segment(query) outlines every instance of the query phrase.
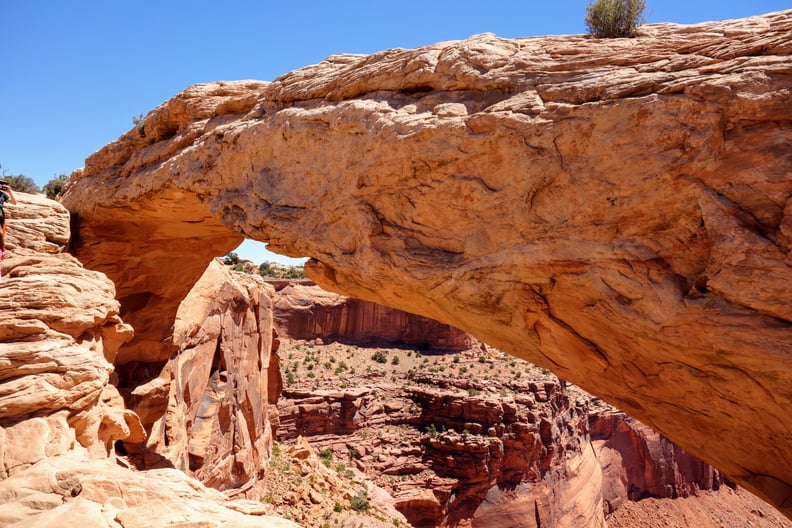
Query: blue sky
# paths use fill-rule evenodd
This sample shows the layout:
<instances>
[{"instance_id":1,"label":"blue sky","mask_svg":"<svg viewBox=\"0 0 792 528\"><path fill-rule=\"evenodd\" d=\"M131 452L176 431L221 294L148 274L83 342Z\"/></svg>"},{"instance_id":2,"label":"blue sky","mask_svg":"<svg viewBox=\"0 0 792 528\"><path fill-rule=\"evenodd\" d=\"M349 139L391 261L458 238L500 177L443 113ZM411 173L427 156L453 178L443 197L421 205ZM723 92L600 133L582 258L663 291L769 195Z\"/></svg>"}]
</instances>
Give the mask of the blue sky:
<instances>
[{"instance_id":1,"label":"blue sky","mask_svg":"<svg viewBox=\"0 0 792 528\"><path fill-rule=\"evenodd\" d=\"M393 47L408 48L492 31L503 38L585 32L583 18L588 0L457 1L339 2L272 2L245 0L206 1L144 0L0 0L0 76L0 163L7 173L29 175L40 187L54 176L82 166L86 157L132 127L132 117L150 110L192 84L217 80L252 79L269 80L294 69L319 62L335 52L370 53ZM648 1L648 22L690 23L736 18L792 8L792 0ZM239 255L259 262L275 258L260 251L261 245L245 244Z\"/></svg>"}]
</instances>

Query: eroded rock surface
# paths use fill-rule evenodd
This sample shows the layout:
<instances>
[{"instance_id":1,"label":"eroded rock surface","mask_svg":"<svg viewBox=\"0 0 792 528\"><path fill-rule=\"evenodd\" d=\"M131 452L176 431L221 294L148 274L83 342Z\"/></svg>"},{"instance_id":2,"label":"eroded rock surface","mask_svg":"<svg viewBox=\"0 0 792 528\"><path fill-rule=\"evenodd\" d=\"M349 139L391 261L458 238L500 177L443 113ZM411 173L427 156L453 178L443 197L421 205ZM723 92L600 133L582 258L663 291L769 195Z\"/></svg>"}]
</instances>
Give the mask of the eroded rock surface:
<instances>
[{"instance_id":1,"label":"eroded rock surface","mask_svg":"<svg viewBox=\"0 0 792 528\"><path fill-rule=\"evenodd\" d=\"M619 412L598 412L589 416L591 442L604 473L603 499L606 513L612 513L628 501L637 501L647 498L682 498L697 494L701 490L718 490L724 485L731 485L715 468L692 456L666 438L637 421Z\"/></svg>"},{"instance_id":2,"label":"eroded rock surface","mask_svg":"<svg viewBox=\"0 0 792 528\"><path fill-rule=\"evenodd\" d=\"M278 438L285 443L309 441L331 467L344 474L353 465L391 494L395 505L415 527L470 526L474 527L543 526L563 527L602 526L627 503L653 498L669 501L711 493L710 505L722 497L726 509L732 504L722 475L657 433L541 369L484 346L458 354L350 347L335 343L323 346L285 340L283 346L286 387L278 406L281 414ZM700 528L722 526L717 517L699 517ZM371 358L372 351L400 361L380 363ZM747 510L735 522L754 518Z\"/></svg>"},{"instance_id":3,"label":"eroded rock surface","mask_svg":"<svg viewBox=\"0 0 792 528\"><path fill-rule=\"evenodd\" d=\"M43 460L9 478L0 481L0 525L21 528L46 528L54 526L71 526L89 528L163 528L171 526L195 526L225 528L299 528L298 524L269 514L267 507L259 502L240 500L231 501L219 491L207 488L175 469L162 469L139 472L122 467L109 460L88 461L72 453Z\"/></svg>"},{"instance_id":4,"label":"eroded rock surface","mask_svg":"<svg viewBox=\"0 0 792 528\"><path fill-rule=\"evenodd\" d=\"M232 272L215 259L181 304L173 331L172 342L180 348L167 362L156 377L150 380L140 379L154 365L125 363L121 368L122 388L132 407L140 416L149 434L146 447L127 445L128 450L142 468L169 465L196 477L206 485L235 493L251 488L264 475L272 441L271 414L277 415L270 405L275 403L280 390L280 374L276 353L273 349L272 298L274 290L258 277Z\"/></svg>"},{"instance_id":5,"label":"eroded rock surface","mask_svg":"<svg viewBox=\"0 0 792 528\"><path fill-rule=\"evenodd\" d=\"M627 411L792 515L792 368L792 305L790 301L792 230L792 70L792 12L693 26L647 25L638 38L607 40L570 36L506 40L487 35L410 50L389 50L370 56L339 55L267 83L250 81L196 85L151 112L141 125L90 157L67 191L63 202L80 217L77 254L87 266L106 272L118 286L124 316L136 329L135 353L165 361L173 349L161 331L210 259L233 248L243 236L269 242L275 250L293 256L310 256L308 276L327 289L428 316L464 330L497 347L541 365ZM181 266L167 265L178 254Z\"/></svg>"},{"instance_id":6,"label":"eroded rock surface","mask_svg":"<svg viewBox=\"0 0 792 528\"><path fill-rule=\"evenodd\" d=\"M58 203L39 196L17 193L18 205L6 205L8 227L6 259L2 261L3 278L0 282L0 525L24 528L59 526L146 528L189 524L221 527L297 527L294 523L266 515L274 512L259 502L227 500L255 483L266 465L271 439L269 404L277 393L268 394L278 381L276 359L273 368L270 290L263 282L244 277L232 282L220 265L206 272L209 282L180 315L176 343L183 351L162 383L152 382L146 405L137 407L144 421L127 405L117 387L119 373L129 381L131 372L118 372L113 365L121 344L131 340L133 329L122 321L113 283L102 273L86 269L65 250L70 238L69 212ZM164 452L171 460L151 451L160 458L159 470L142 472L119 466L125 462L113 448L124 442L130 447L143 444L151 431L149 446L158 447L166 433L172 445ZM201 375L215 375L217 394L198 391ZM214 487L239 488L224 495L187 476L189 471ZM239 392L222 391L224 374ZM152 427L160 403L159 420L171 427ZM208 347L208 361L196 365L187 359L204 359ZM268 381L268 373L275 371L275 379Z\"/></svg>"},{"instance_id":7,"label":"eroded rock surface","mask_svg":"<svg viewBox=\"0 0 792 528\"><path fill-rule=\"evenodd\" d=\"M281 414L280 439L302 437L334 450L337 461L348 459L394 496L396 508L416 527L469 525L478 526L510 526L517 518L523 526L605 526L601 494L602 472L587 439L587 409L584 403L572 402L559 384L526 382L511 388L524 394L501 396L495 390L479 391L483 384L457 379L418 376L404 386L382 381L361 387L338 390L285 390L279 406Z\"/></svg>"},{"instance_id":8,"label":"eroded rock surface","mask_svg":"<svg viewBox=\"0 0 792 528\"><path fill-rule=\"evenodd\" d=\"M6 205L8 230L0 286L0 478L8 477L45 458L79 448L97 459L107 457L116 440L142 441L145 435L137 416L125 408L118 391L110 382L114 359L121 344L131 338L132 329L121 321L113 285L103 274L86 269L73 257L65 252L70 233L68 211L58 203L36 195L17 193L18 205Z\"/></svg>"}]
</instances>

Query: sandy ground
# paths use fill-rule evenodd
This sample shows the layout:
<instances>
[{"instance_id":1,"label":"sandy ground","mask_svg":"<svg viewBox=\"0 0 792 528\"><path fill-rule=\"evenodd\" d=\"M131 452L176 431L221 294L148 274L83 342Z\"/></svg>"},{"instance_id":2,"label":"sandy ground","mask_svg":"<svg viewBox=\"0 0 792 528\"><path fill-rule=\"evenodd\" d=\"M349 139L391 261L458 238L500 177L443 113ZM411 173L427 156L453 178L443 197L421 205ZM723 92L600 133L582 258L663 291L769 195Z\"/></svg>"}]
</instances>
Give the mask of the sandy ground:
<instances>
[{"instance_id":1,"label":"sandy ground","mask_svg":"<svg viewBox=\"0 0 792 528\"><path fill-rule=\"evenodd\" d=\"M626 502L607 520L609 528L792 528L792 521L788 520L777 511L744 489L733 490L724 486L719 492L704 492L695 497L675 499L647 499L637 502Z\"/></svg>"}]
</instances>

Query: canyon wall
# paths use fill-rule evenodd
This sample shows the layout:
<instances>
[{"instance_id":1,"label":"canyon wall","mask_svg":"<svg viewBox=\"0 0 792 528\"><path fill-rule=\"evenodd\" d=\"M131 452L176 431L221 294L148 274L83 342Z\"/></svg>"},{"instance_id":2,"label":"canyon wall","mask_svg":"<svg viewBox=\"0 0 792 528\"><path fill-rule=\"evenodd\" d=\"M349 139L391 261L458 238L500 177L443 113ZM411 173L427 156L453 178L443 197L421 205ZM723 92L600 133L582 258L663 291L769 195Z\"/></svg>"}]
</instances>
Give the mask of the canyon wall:
<instances>
[{"instance_id":1,"label":"canyon wall","mask_svg":"<svg viewBox=\"0 0 792 528\"><path fill-rule=\"evenodd\" d=\"M287 388L279 405L281 421L278 437L283 440L306 439L322 453L331 448L337 461L351 460L364 474L391 493L396 508L416 527L467 526L496 527L501 526L552 527L605 526L607 517L628 502L649 498L674 499L716 490L729 482L716 470L623 413L590 407L588 400L550 377L528 381L479 381L480 371L470 381L448 375L422 375L392 383L362 374L363 386L338 390L327 389Z\"/></svg>"},{"instance_id":2,"label":"canyon wall","mask_svg":"<svg viewBox=\"0 0 792 528\"><path fill-rule=\"evenodd\" d=\"M613 512L627 500L636 501L649 497L660 498L675 498L693 496L700 490L717 490L724 484L734 486L714 468L689 454L666 438L620 412L599 412L591 415L589 420L591 441L604 472L603 500L607 514Z\"/></svg>"},{"instance_id":3,"label":"canyon wall","mask_svg":"<svg viewBox=\"0 0 792 528\"><path fill-rule=\"evenodd\" d=\"M279 335L285 338L308 340L320 339L324 342L339 340L349 344L368 345L407 346L440 350L460 351L471 347L475 341L465 332L427 318L385 306L328 292L310 283L292 282L277 290L274 307L274 316Z\"/></svg>"},{"instance_id":4,"label":"canyon wall","mask_svg":"<svg viewBox=\"0 0 792 528\"><path fill-rule=\"evenodd\" d=\"M792 515L792 429L792 369L792 317L789 300L792 240L792 73L792 11L740 20L684 26L665 24L644 26L637 38L601 40L583 36L501 39L489 34L408 50L388 50L370 56L339 55L268 82L221 82L192 87L150 112L141 124L87 159L85 169L74 174L62 202L75 213L79 236L73 249L86 266L105 272L117 285L123 318L136 328L135 340L119 349L118 361L165 361L175 349L164 330L175 317L179 304L213 257L233 249L243 237L269 242L272 249L290 256L311 256L305 271L321 287L433 318L552 371L630 413ZM180 270L167 264L178 253Z\"/></svg>"},{"instance_id":5,"label":"canyon wall","mask_svg":"<svg viewBox=\"0 0 792 528\"><path fill-rule=\"evenodd\" d=\"M472 526L512 526L517 519L522 527L547 526L605 526L601 494L602 473L586 438L587 406L572 402L561 387L553 382L521 384L519 396L503 398L487 390L473 397L466 391L476 385L459 380L417 377L405 385L384 383L337 391L285 390L279 406L281 417L280 439L304 437L317 445L332 447L341 461L349 455L358 467L395 497L395 506L415 528L450 526L473 522Z\"/></svg>"}]
</instances>

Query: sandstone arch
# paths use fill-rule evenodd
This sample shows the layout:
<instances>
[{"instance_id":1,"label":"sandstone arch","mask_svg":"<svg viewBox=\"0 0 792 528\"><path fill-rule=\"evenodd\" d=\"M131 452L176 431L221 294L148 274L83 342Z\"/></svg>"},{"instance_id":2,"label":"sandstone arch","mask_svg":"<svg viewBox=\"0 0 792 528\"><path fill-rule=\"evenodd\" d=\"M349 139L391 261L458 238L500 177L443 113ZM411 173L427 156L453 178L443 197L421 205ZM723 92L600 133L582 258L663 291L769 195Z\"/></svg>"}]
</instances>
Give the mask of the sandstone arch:
<instances>
[{"instance_id":1,"label":"sandstone arch","mask_svg":"<svg viewBox=\"0 0 792 528\"><path fill-rule=\"evenodd\" d=\"M243 236L269 242L275 250L291 256L310 256L308 275L328 289L429 316L464 329L498 347L539 364L628 411L792 515L792 370L792 260L792 70L792 10L762 17L690 27L665 25L647 26L639 38L602 41L576 36L505 40L489 35L412 50L390 50L371 56L336 56L268 83L249 81L194 86L151 112L140 126L91 156L62 198L80 227L75 251L87 266L103 271L116 282L126 321L135 326L138 337L119 354L119 361L162 361L171 351L162 338L180 300L212 257L234 248Z\"/></svg>"}]
</instances>

